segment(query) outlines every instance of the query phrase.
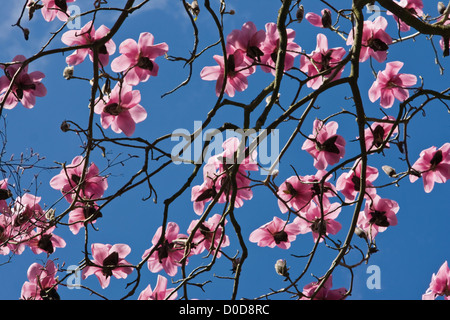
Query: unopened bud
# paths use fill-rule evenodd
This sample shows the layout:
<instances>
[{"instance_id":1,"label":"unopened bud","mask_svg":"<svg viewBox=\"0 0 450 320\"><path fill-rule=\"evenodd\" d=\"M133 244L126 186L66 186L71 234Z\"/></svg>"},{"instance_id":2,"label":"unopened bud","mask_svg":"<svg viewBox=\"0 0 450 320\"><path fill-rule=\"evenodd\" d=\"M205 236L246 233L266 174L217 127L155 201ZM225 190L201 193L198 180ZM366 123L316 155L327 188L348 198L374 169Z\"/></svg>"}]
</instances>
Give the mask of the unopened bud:
<instances>
[{"instance_id":1,"label":"unopened bud","mask_svg":"<svg viewBox=\"0 0 450 320\"><path fill-rule=\"evenodd\" d=\"M367 235L365 231L362 229L358 227L356 227L354 233L359 237L365 239L367 239Z\"/></svg>"},{"instance_id":2,"label":"unopened bud","mask_svg":"<svg viewBox=\"0 0 450 320\"><path fill-rule=\"evenodd\" d=\"M332 26L332 22L331 11L329 9L325 9L323 13L323 14L321 21L324 29L325 28L330 28Z\"/></svg>"},{"instance_id":3,"label":"unopened bud","mask_svg":"<svg viewBox=\"0 0 450 320\"><path fill-rule=\"evenodd\" d=\"M286 265L286 260L282 259L278 259L275 265L275 267L276 273L282 276L287 277L289 276L288 270L289 270Z\"/></svg>"},{"instance_id":4,"label":"unopened bud","mask_svg":"<svg viewBox=\"0 0 450 320\"><path fill-rule=\"evenodd\" d=\"M296 12L296 19L298 23L302 22L302 21L304 17L304 9L303 5L300 5Z\"/></svg>"},{"instance_id":5,"label":"unopened bud","mask_svg":"<svg viewBox=\"0 0 450 320\"><path fill-rule=\"evenodd\" d=\"M74 68L73 66L69 66L65 68L63 72L63 77L67 80L71 79L73 76L74 72Z\"/></svg>"},{"instance_id":6,"label":"unopened bud","mask_svg":"<svg viewBox=\"0 0 450 320\"><path fill-rule=\"evenodd\" d=\"M390 177L394 177L396 176L396 172L395 169L390 166L386 165L382 166L383 171Z\"/></svg>"},{"instance_id":7,"label":"unopened bud","mask_svg":"<svg viewBox=\"0 0 450 320\"><path fill-rule=\"evenodd\" d=\"M24 36L25 40L28 40L29 38L30 30L28 28L24 28L23 31Z\"/></svg>"},{"instance_id":8,"label":"unopened bud","mask_svg":"<svg viewBox=\"0 0 450 320\"><path fill-rule=\"evenodd\" d=\"M200 9L198 3L198 1L196 0L194 0L191 4L190 6L192 11L192 14L197 17L199 15Z\"/></svg>"},{"instance_id":9,"label":"unopened bud","mask_svg":"<svg viewBox=\"0 0 450 320\"><path fill-rule=\"evenodd\" d=\"M234 15L235 14L235 10L231 9L229 12L230 15Z\"/></svg>"},{"instance_id":10,"label":"unopened bud","mask_svg":"<svg viewBox=\"0 0 450 320\"><path fill-rule=\"evenodd\" d=\"M442 2L438 2L437 7L437 9L440 15L441 13L441 15L445 13L446 8L445 4Z\"/></svg>"},{"instance_id":11,"label":"unopened bud","mask_svg":"<svg viewBox=\"0 0 450 320\"><path fill-rule=\"evenodd\" d=\"M60 127L60 129L64 132L68 132L70 128L70 124L65 121L63 121Z\"/></svg>"},{"instance_id":12,"label":"unopened bud","mask_svg":"<svg viewBox=\"0 0 450 320\"><path fill-rule=\"evenodd\" d=\"M10 190L8 189L0 189L0 200L5 200L13 196L12 195L12 194Z\"/></svg>"},{"instance_id":13,"label":"unopened bud","mask_svg":"<svg viewBox=\"0 0 450 320\"><path fill-rule=\"evenodd\" d=\"M54 220L55 216L55 209L50 209L46 211L45 214L46 219L50 221Z\"/></svg>"}]
</instances>

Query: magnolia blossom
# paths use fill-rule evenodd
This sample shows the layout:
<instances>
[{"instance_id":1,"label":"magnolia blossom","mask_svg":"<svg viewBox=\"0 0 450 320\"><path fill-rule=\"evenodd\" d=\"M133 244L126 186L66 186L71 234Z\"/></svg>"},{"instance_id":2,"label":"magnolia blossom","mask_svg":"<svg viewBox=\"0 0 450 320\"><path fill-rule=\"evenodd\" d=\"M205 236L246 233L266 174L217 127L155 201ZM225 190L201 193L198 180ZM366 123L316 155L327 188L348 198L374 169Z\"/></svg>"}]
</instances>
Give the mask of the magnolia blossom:
<instances>
[{"instance_id":1,"label":"magnolia blossom","mask_svg":"<svg viewBox=\"0 0 450 320\"><path fill-rule=\"evenodd\" d=\"M31 232L30 239L27 243L28 245L35 254L39 254L45 252L48 254L52 254L56 248L63 248L67 245L63 238L52 233L56 227L54 226L49 228L44 229L38 227L36 231Z\"/></svg>"},{"instance_id":2,"label":"magnolia blossom","mask_svg":"<svg viewBox=\"0 0 450 320\"><path fill-rule=\"evenodd\" d=\"M47 22L53 21L56 17L62 21L66 21L70 15L70 10L68 10L67 4L76 1L74 0L42 0L40 3L43 7L40 9L43 17ZM29 6L35 2L33 0L29 0L28 5Z\"/></svg>"},{"instance_id":3,"label":"magnolia blossom","mask_svg":"<svg viewBox=\"0 0 450 320\"><path fill-rule=\"evenodd\" d=\"M276 65L280 43L279 34L277 26L275 23L268 23L265 25L266 33L266 37L264 41L262 46L262 50L264 54L261 58L261 69L265 72L272 73L274 76L276 72ZM293 29L286 29L287 37L287 44L284 65L284 71L290 70L293 66L295 57L299 55L301 51L301 47L293 41L296 34Z\"/></svg>"},{"instance_id":4,"label":"magnolia blossom","mask_svg":"<svg viewBox=\"0 0 450 320\"><path fill-rule=\"evenodd\" d=\"M433 273L429 287L426 291L426 293L422 295L422 300L435 300L439 296L444 296L444 300L450 300L450 269L446 260L439 269L436 275Z\"/></svg>"},{"instance_id":5,"label":"magnolia blossom","mask_svg":"<svg viewBox=\"0 0 450 320\"><path fill-rule=\"evenodd\" d=\"M313 134L309 135L309 139L308 137L301 148L312 155L314 159L314 167L319 170L324 170L329 165L336 164L345 154L345 147L346 143L343 137L336 134L338 127L338 123L334 121L331 121L325 124L323 121L316 119L313 124Z\"/></svg>"},{"instance_id":6,"label":"magnolia blossom","mask_svg":"<svg viewBox=\"0 0 450 320\"><path fill-rule=\"evenodd\" d=\"M233 52L228 52L228 51L232 51L228 45L227 49L227 69L226 69L227 77L224 91L229 97L234 97L236 91L242 92L247 89L248 85L247 77L255 72L255 68L248 66L244 59L245 53L240 50L236 50ZM223 83L224 85L225 65L224 56L214 55L213 58L217 62L218 66L207 66L202 69L200 75L203 80L210 81L216 81L216 95L219 96L222 91Z\"/></svg>"},{"instance_id":7,"label":"magnolia blossom","mask_svg":"<svg viewBox=\"0 0 450 320\"><path fill-rule=\"evenodd\" d=\"M218 214L215 214L207 220L201 223L195 232L193 239L192 238L193 245L192 254L199 254L206 250L207 251L214 254L217 248L221 248L229 246L230 243L228 235L223 235L224 231L222 226L219 224L222 218L222 216ZM198 223L200 220L193 220L190 225L188 229L188 233L190 234ZM218 259L221 255L220 249L217 253L217 257ZM225 218L224 225L228 222Z\"/></svg>"},{"instance_id":8,"label":"magnolia blossom","mask_svg":"<svg viewBox=\"0 0 450 320\"><path fill-rule=\"evenodd\" d=\"M94 199L102 197L108 186L106 177L99 176L99 169L93 162L87 169L83 181L80 180L83 174L84 164L84 158L81 156L76 156L72 161L70 165L62 169L59 174L53 177L50 181L50 186L56 190L60 190L68 202L72 202L74 199L79 184L80 187L79 197L85 199Z\"/></svg>"},{"instance_id":9,"label":"magnolia blossom","mask_svg":"<svg viewBox=\"0 0 450 320\"><path fill-rule=\"evenodd\" d=\"M388 120L391 122L374 122L370 127L365 129L365 140L366 150L369 151L373 149L378 149L388 137L388 136L392 129L394 125L395 118L391 116L383 117L383 120ZM391 138L398 133L398 126L392 131ZM384 147L388 148L390 147L390 143L386 143Z\"/></svg>"},{"instance_id":10,"label":"magnolia blossom","mask_svg":"<svg viewBox=\"0 0 450 320\"><path fill-rule=\"evenodd\" d=\"M251 233L249 239L250 241L258 244L258 246L264 247L266 246L272 248L276 246L282 249L287 249L291 247L291 242L295 240L297 235L301 233L300 226L296 223L289 223L275 216L272 221L267 223L255 230Z\"/></svg>"},{"instance_id":11,"label":"magnolia blossom","mask_svg":"<svg viewBox=\"0 0 450 320\"><path fill-rule=\"evenodd\" d=\"M118 49L121 55L112 61L111 66L112 71L117 72L125 72L124 80L128 84L132 86L136 85L140 82L145 82L152 76L157 76L160 67L155 63L155 59L166 54L168 50L168 45L165 43L154 44L154 37L150 32L145 32L140 34L138 42L133 39L128 39L122 42Z\"/></svg>"},{"instance_id":12,"label":"magnolia blossom","mask_svg":"<svg viewBox=\"0 0 450 320\"><path fill-rule=\"evenodd\" d=\"M102 216L101 212L98 209L98 205L94 204L84 204L78 203L75 208L69 213L69 217L68 221L70 230L74 235L78 234L79 230L84 226L88 220L90 224L94 224L98 218Z\"/></svg>"},{"instance_id":13,"label":"magnolia blossom","mask_svg":"<svg viewBox=\"0 0 450 320\"><path fill-rule=\"evenodd\" d=\"M359 61L363 62L367 60L371 57L375 58L380 63L385 61L387 57L387 51L389 46L392 42L392 39L386 31L387 25L388 25L387 21L383 16L379 16L373 21L370 20L364 21L363 31L361 44L360 57ZM347 45L353 45L354 41L354 29L349 34L347 41Z\"/></svg>"},{"instance_id":14,"label":"magnolia blossom","mask_svg":"<svg viewBox=\"0 0 450 320\"><path fill-rule=\"evenodd\" d=\"M8 188L8 179L2 179L4 180L0 180L0 214L3 214L10 215L10 208L6 200L12 196L11 192Z\"/></svg>"},{"instance_id":15,"label":"magnolia blossom","mask_svg":"<svg viewBox=\"0 0 450 320\"><path fill-rule=\"evenodd\" d=\"M323 34L319 33L317 36L317 42L316 49L308 55L302 55L300 59L300 70L306 73L311 79L307 82L307 86L315 90L321 86L325 80L332 79L329 81L332 81L340 78L345 66L338 67L340 69L335 69L341 62L342 59L346 52L344 48L340 47L329 49L328 46L328 38Z\"/></svg>"},{"instance_id":16,"label":"magnolia blossom","mask_svg":"<svg viewBox=\"0 0 450 320\"><path fill-rule=\"evenodd\" d=\"M177 297L177 292L171 293L176 289L167 289L168 280L164 276L158 275L157 280L156 287L152 290L150 283L140 294L137 300L175 300Z\"/></svg>"},{"instance_id":17,"label":"magnolia blossom","mask_svg":"<svg viewBox=\"0 0 450 320\"><path fill-rule=\"evenodd\" d=\"M97 30L94 28L93 21L89 21L79 30L70 30L64 33L61 39L63 43L69 46L89 45L105 37L110 31L106 26L102 25ZM70 66L78 65L84 61L88 54L92 62L94 59L94 54L91 48L84 48L82 49L78 49L66 58L66 63ZM98 50L98 57L100 66L105 67L109 62L109 56L115 53L116 47L114 41L110 39L111 40L106 41L104 45L100 46Z\"/></svg>"},{"instance_id":18,"label":"magnolia blossom","mask_svg":"<svg viewBox=\"0 0 450 320\"><path fill-rule=\"evenodd\" d=\"M44 267L38 263L34 263L28 268L27 275L28 280L23 285L21 291L21 299L28 300L60 300L60 296L57 292L58 287L58 283L56 277L57 271L58 271L53 261L52 260L48 260Z\"/></svg>"},{"instance_id":19,"label":"magnolia blossom","mask_svg":"<svg viewBox=\"0 0 450 320\"><path fill-rule=\"evenodd\" d=\"M0 100L4 105L4 109L13 109L20 101L23 106L29 109L33 108L36 103L36 97L44 97L47 93L47 89L41 82L45 75L39 71L28 73L28 65L25 65L20 72L16 75L17 72L22 65L21 63L27 59L22 55L16 55L13 60L14 64L10 65L5 68L4 65L0 65L0 69L4 69L5 75L0 78ZM14 82L8 95L6 94L14 76L16 76Z\"/></svg>"},{"instance_id":20,"label":"magnolia blossom","mask_svg":"<svg viewBox=\"0 0 450 320\"><path fill-rule=\"evenodd\" d=\"M117 83L111 92L108 97L103 97L102 99L98 99L94 109L95 114L100 114L102 127L106 129L109 127L116 133L123 133L127 136L131 136L135 132L136 124L143 121L147 118L147 111L139 104L141 100L141 95L139 90L132 90L132 87L126 84Z\"/></svg>"},{"instance_id":21,"label":"magnolia blossom","mask_svg":"<svg viewBox=\"0 0 450 320\"><path fill-rule=\"evenodd\" d=\"M341 174L338 179L336 183L336 189L342 193L345 197L346 202L354 201L360 189L360 185L362 161L358 160L350 171L346 173ZM366 182L365 197L372 198L376 195L376 190L373 186L373 182L377 179L379 173L377 168L369 166L366 166Z\"/></svg>"},{"instance_id":22,"label":"magnolia blossom","mask_svg":"<svg viewBox=\"0 0 450 320\"><path fill-rule=\"evenodd\" d=\"M393 200L382 198L378 195L370 200L366 200L364 211L360 212L357 223L358 227L362 229L369 237L369 238L374 239L378 232L384 232L389 226L393 226L397 225L397 219L396 215L399 209L399 206L397 202Z\"/></svg>"},{"instance_id":23,"label":"magnolia blossom","mask_svg":"<svg viewBox=\"0 0 450 320\"><path fill-rule=\"evenodd\" d=\"M227 44L234 50L240 50L245 53L244 58L244 62L250 65L256 62L261 62L261 57L265 54L262 50L263 43L266 37L266 34L264 30L258 30L253 22L249 21L249 22L244 23L241 29L236 29L231 31L228 35L226 39Z\"/></svg>"},{"instance_id":24,"label":"magnolia blossom","mask_svg":"<svg viewBox=\"0 0 450 320\"><path fill-rule=\"evenodd\" d=\"M384 71L380 71L378 72L376 81L374 82L369 90L369 98L373 103L380 98L380 105L384 108L392 108L395 98L401 102L405 101L409 96L409 92L406 88L413 86L417 83L417 76L410 74L400 74L399 71L404 66L403 62L397 61L387 63Z\"/></svg>"},{"instance_id":25,"label":"magnolia blossom","mask_svg":"<svg viewBox=\"0 0 450 320\"><path fill-rule=\"evenodd\" d=\"M396 4L410 12L413 16L419 17L423 16L423 10L424 6L422 0L402 0L398 1L394 1ZM410 26L389 11L386 13L393 16L397 23L400 31L401 31L405 32L410 30Z\"/></svg>"},{"instance_id":26,"label":"magnolia blossom","mask_svg":"<svg viewBox=\"0 0 450 320\"><path fill-rule=\"evenodd\" d=\"M240 140L235 137L231 137L222 144L223 152L219 154L210 157L204 167L203 175L204 181L201 185L192 187L191 197L191 201L193 201L194 211L199 215L203 212L205 203L212 200L220 191L223 187L223 191L217 203L224 203L228 201L232 193L232 183L230 175L235 166L239 166L236 173L235 178L237 189L234 204L236 208L242 207L245 200L249 200L253 198L253 193L250 187L250 180L248 177L248 171L256 171L259 169L256 160L256 150L245 157L245 149L239 153L240 146ZM238 159L238 153L242 159Z\"/></svg>"},{"instance_id":27,"label":"magnolia blossom","mask_svg":"<svg viewBox=\"0 0 450 320\"><path fill-rule=\"evenodd\" d=\"M157 245L161 237L162 229L162 225L158 228L152 240L153 246L145 251L141 259L148 259L147 261L148 269L155 274L164 269L165 272L170 276L176 276L178 269L181 265L180 261L184 256L184 246L179 242L183 239L187 239L187 235L179 234L179 226L173 222L169 222L166 227L166 230L161 244ZM149 255L152 250L154 252L149 256ZM188 259L186 259L186 263L188 263Z\"/></svg>"},{"instance_id":28,"label":"magnolia blossom","mask_svg":"<svg viewBox=\"0 0 450 320\"><path fill-rule=\"evenodd\" d=\"M312 184L306 183L302 178L295 175L290 177L283 182L279 187L277 192L278 200L278 205L281 212L285 213L291 208L297 212L303 211L307 210L311 203L313 197Z\"/></svg>"},{"instance_id":29,"label":"magnolia blossom","mask_svg":"<svg viewBox=\"0 0 450 320\"><path fill-rule=\"evenodd\" d=\"M421 151L419 159L411 167L420 174L423 180L424 188L425 192L428 193L432 191L435 183L445 183L450 177L450 143L446 143L438 149L434 146ZM418 176L411 173L409 177L411 182L415 182L418 178Z\"/></svg>"},{"instance_id":30,"label":"magnolia blossom","mask_svg":"<svg viewBox=\"0 0 450 320\"><path fill-rule=\"evenodd\" d=\"M342 226L336 219L341 211L341 207L338 203L335 203L324 206L323 213L319 205L313 204L304 214L304 219L299 217L295 218L295 223L298 224L303 234L308 232L312 232L313 238L315 242L317 241L322 242L325 236L329 234L335 235L341 230Z\"/></svg>"},{"instance_id":31,"label":"magnolia blossom","mask_svg":"<svg viewBox=\"0 0 450 320\"><path fill-rule=\"evenodd\" d=\"M131 252L131 248L125 244L116 244L112 245L108 244L93 243L91 246L93 260L92 261L93 265L89 264L82 270L82 278L85 279L91 275L95 274L99 281L101 286L103 289L109 286L111 275L118 279L124 279L133 272L133 268L129 266L131 264L124 259Z\"/></svg>"},{"instance_id":32,"label":"magnolia blossom","mask_svg":"<svg viewBox=\"0 0 450 320\"><path fill-rule=\"evenodd\" d=\"M308 12L305 16L306 19L313 25L317 27L324 28L328 28L330 27L332 22L331 15L331 11L328 9L325 9L321 10L321 15L312 12Z\"/></svg>"},{"instance_id":33,"label":"magnolia blossom","mask_svg":"<svg viewBox=\"0 0 450 320\"><path fill-rule=\"evenodd\" d=\"M321 288L314 296L313 300L342 300L346 298L347 289L344 288L332 289L332 275L330 275ZM304 287L302 292L303 296L300 300L310 300L315 292L318 288L321 282L320 279L319 281L313 282L309 284Z\"/></svg>"}]
</instances>

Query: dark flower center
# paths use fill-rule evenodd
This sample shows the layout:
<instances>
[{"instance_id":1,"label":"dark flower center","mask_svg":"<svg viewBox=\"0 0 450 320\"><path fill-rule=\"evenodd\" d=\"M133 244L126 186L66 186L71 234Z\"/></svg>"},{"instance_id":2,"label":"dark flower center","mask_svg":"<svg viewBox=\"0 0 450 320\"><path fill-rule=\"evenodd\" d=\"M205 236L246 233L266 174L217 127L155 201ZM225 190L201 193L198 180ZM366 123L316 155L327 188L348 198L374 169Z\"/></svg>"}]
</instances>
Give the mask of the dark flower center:
<instances>
[{"instance_id":1,"label":"dark flower center","mask_svg":"<svg viewBox=\"0 0 450 320\"><path fill-rule=\"evenodd\" d=\"M355 175L353 175L351 180L354 185L354 190L359 192L360 188L360 178Z\"/></svg>"},{"instance_id":2,"label":"dark flower center","mask_svg":"<svg viewBox=\"0 0 450 320\"><path fill-rule=\"evenodd\" d=\"M102 263L103 266L102 271L103 275L107 277L112 276L112 269L116 267L117 266L119 261L119 257L118 252L113 252L105 258Z\"/></svg>"},{"instance_id":3,"label":"dark flower center","mask_svg":"<svg viewBox=\"0 0 450 320\"><path fill-rule=\"evenodd\" d=\"M109 114L115 116L119 115L123 110L121 106L117 103L113 103L106 105L103 110L104 112Z\"/></svg>"},{"instance_id":4,"label":"dark flower center","mask_svg":"<svg viewBox=\"0 0 450 320\"><path fill-rule=\"evenodd\" d=\"M290 196L295 197L299 194L298 193L297 190L294 188L290 182L285 182L286 188L286 189L282 191L286 194L292 195Z\"/></svg>"},{"instance_id":5,"label":"dark flower center","mask_svg":"<svg viewBox=\"0 0 450 320\"><path fill-rule=\"evenodd\" d=\"M384 128L380 125L377 125L373 131L373 145L377 147L377 148L381 146L384 140L384 136L385 132Z\"/></svg>"},{"instance_id":6,"label":"dark flower center","mask_svg":"<svg viewBox=\"0 0 450 320\"><path fill-rule=\"evenodd\" d=\"M11 191L8 189L0 189L0 200L5 200L11 197L12 195Z\"/></svg>"},{"instance_id":7,"label":"dark flower center","mask_svg":"<svg viewBox=\"0 0 450 320\"><path fill-rule=\"evenodd\" d=\"M232 76L233 75L235 74L235 67L236 69L235 62L235 58L233 54L232 54L228 56L227 61L227 69L228 75Z\"/></svg>"},{"instance_id":8,"label":"dark flower center","mask_svg":"<svg viewBox=\"0 0 450 320\"><path fill-rule=\"evenodd\" d=\"M389 48L387 44L381 40L377 38L373 38L368 41L368 46L373 50L376 52L379 51L387 51Z\"/></svg>"},{"instance_id":9,"label":"dark flower center","mask_svg":"<svg viewBox=\"0 0 450 320\"><path fill-rule=\"evenodd\" d=\"M319 218L315 220L314 221L311 226L312 233L313 232L317 233L320 235L326 234L326 223Z\"/></svg>"},{"instance_id":10,"label":"dark flower center","mask_svg":"<svg viewBox=\"0 0 450 320\"><path fill-rule=\"evenodd\" d=\"M158 255L158 259L160 263L162 263L162 259L164 259L168 257L169 256L169 252L173 249L173 243L169 243L166 239L163 244L157 249Z\"/></svg>"},{"instance_id":11,"label":"dark flower center","mask_svg":"<svg viewBox=\"0 0 450 320\"><path fill-rule=\"evenodd\" d=\"M40 295L43 300L60 300L60 297L55 288L54 287L50 289L47 288L46 290L45 288L40 290Z\"/></svg>"},{"instance_id":12,"label":"dark flower center","mask_svg":"<svg viewBox=\"0 0 450 320\"><path fill-rule=\"evenodd\" d=\"M140 57L137 64L138 67L143 69L152 71L154 67L154 63L147 57Z\"/></svg>"},{"instance_id":13,"label":"dark flower center","mask_svg":"<svg viewBox=\"0 0 450 320\"><path fill-rule=\"evenodd\" d=\"M259 62L261 61L260 57L264 55L264 53L256 46L249 46L247 49L247 53L246 51L247 56Z\"/></svg>"},{"instance_id":14,"label":"dark flower center","mask_svg":"<svg viewBox=\"0 0 450 320\"><path fill-rule=\"evenodd\" d=\"M442 150L437 150L430 161L431 166L431 170L434 170L439 163L442 162L443 158Z\"/></svg>"},{"instance_id":15,"label":"dark flower center","mask_svg":"<svg viewBox=\"0 0 450 320\"><path fill-rule=\"evenodd\" d=\"M273 233L273 237L274 239L276 244L280 244L282 242L287 242L288 240L288 236L286 232L282 230L278 232L277 231L274 235Z\"/></svg>"},{"instance_id":16,"label":"dark flower center","mask_svg":"<svg viewBox=\"0 0 450 320\"><path fill-rule=\"evenodd\" d=\"M322 143L316 140L316 146L319 151L326 151L332 153L339 154L340 152L338 148L335 143L338 137L337 135L336 135L329 138Z\"/></svg>"},{"instance_id":17,"label":"dark flower center","mask_svg":"<svg viewBox=\"0 0 450 320\"><path fill-rule=\"evenodd\" d=\"M68 8L67 5L66 0L54 0L55 4L61 11L66 12Z\"/></svg>"},{"instance_id":18,"label":"dark flower center","mask_svg":"<svg viewBox=\"0 0 450 320\"><path fill-rule=\"evenodd\" d=\"M52 235L50 234L43 234L38 242L38 247L43 250L50 254L54 252L54 248L52 243L51 241Z\"/></svg>"},{"instance_id":19,"label":"dark flower center","mask_svg":"<svg viewBox=\"0 0 450 320\"><path fill-rule=\"evenodd\" d=\"M369 221L372 224L374 224L381 227L387 227L390 225L387 219L385 211L380 211L376 210L370 213L372 217Z\"/></svg>"}]
</instances>

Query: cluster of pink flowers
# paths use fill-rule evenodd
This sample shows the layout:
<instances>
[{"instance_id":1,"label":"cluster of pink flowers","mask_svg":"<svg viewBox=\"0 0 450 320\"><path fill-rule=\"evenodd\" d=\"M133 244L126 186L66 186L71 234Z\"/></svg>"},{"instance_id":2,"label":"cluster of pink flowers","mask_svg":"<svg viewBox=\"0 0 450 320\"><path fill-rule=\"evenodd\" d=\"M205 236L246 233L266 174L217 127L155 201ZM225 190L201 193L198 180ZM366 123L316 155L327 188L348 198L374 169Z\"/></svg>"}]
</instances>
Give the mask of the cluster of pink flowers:
<instances>
[{"instance_id":1,"label":"cluster of pink flowers","mask_svg":"<svg viewBox=\"0 0 450 320\"><path fill-rule=\"evenodd\" d=\"M264 72L275 74L276 68L276 64L280 42L278 30L275 23L267 23L264 30L258 30L253 22L246 22L241 29L235 29L226 37L226 57L218 55L213 56L219 66L207 66L202 69L200 75L203 80L212 81L216 81L216 94L218 97L223 88L225 74L227 75L224 93L233 98L236 91L241 92L247 89L248 85L248 77L256 72L257 66L260 66ZM294 59L301 53L301 47L294 42L295 32L293 29L287 29L287 44L284 67L284 71L290 70L294 65Z\"/></svg>"},{"instance_id":2,"label":"cluster of pink flowers","mask_svg":"<svg viewBox=\"0 0 450 320\"><path fill-rule=\"evenodd\" d=\"M434 300L439 297L444 297L445 300L450 300L450 269L446 260L441 266L436 274L433 273L429 287L423 295L421 300Z\"/></svg>"}]
</instances>

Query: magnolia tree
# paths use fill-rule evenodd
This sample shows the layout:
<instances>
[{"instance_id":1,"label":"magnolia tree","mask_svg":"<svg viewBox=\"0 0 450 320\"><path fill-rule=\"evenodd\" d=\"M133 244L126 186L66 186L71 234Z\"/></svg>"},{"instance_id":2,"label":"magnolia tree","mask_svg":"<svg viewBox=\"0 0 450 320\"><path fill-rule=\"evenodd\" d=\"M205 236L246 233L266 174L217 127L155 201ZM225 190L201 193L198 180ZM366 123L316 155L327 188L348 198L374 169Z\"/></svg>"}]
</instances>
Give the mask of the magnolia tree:
<instances>
[{"instance_id":1,"label":"magnolia tree","mask_svg":"<svg viewBox=\"0 0 450 320\"><path fill-rule=\"evenodd\" d=\"M420 193L412 195L418 201L450 179L450 141L437 145L431 136L421 153L414 153L416 133L407 129L424 120L425 112L449 111L450 89L443 73L449 51L450 25L450 3L417 0L339 1L253 1L253 14L270 9L271 20L259 25L240 14L233 0L174 1L163 10L178 10L174 19L185 19L191 37L156 38L160 26L150 24L162 2L144 1L21 0L16 12L8 12L18 20L10 27L26 41L45 38L44 44L28 55L17 52L0 64L2 71L0 82L1 114L3 118L0 193L0 250L3 268L26 263L29 272L9 274L22 284L9 290L12 299L76 299L82 290L94 298L151 299L199 299L201 292L222 299L346 299L359 279L354 273L384 251L376 244L385 231L395 233L402 204L396 199L405 185L423 183ZM40 103L51 96L63 105L46 107L68 110L63 119L50 114L41 132L56 126L66 142L53 146L57 159L50 159L25 147L20 158L10 153L7 131L20 125L24 135L29 127L11 121L15 112L23 112L22 117L39 117ZM421 274L429 284L417 298L432 299L450 296L450 271L444 258L437 274ZM196 105L186 105L184 110L164 112L198 117L193 132L190 124L179 120L156 126L162 120L152 118L162 101L191 101L189 95L197 97ZM263 293L244 281L254 273L259 273L258 289L268 278L275 278ZM427 76L408 71L425 60L431 60L435 67ZM161 81L170 88L150 103L146 97ZM45 74L51 63L65 66L57 79ZM81 96L86 100L84 107L71 100ZM420 39L434 49L426 54ZM338 280L339 270L345 270L350 275ZM444 212L446 199L437 204ZM274 251L279 259L267 258ZM69 85L56 88L61 82Z\"/></svg>"}]
</instances>

